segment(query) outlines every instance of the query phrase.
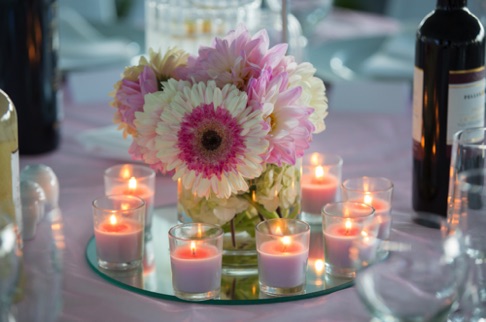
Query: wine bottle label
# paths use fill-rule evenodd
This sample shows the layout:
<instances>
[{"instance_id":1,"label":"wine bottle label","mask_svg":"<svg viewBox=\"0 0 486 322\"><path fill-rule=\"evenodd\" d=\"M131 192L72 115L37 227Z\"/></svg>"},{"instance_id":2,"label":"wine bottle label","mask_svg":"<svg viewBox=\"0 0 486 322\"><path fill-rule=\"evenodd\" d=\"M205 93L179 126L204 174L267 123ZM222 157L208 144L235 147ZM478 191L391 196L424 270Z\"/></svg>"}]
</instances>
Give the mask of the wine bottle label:
<instances>
[{"instance_id":1,"label":"wine bottle label","mask_svg":"<svg viewBox=\"0 0 486 322\"><path fill-rule=\"evenodd\" d=\"M412 126L412 135L413 141L417 142L421 142L422 132L422 124L423 96L423 82L424 84L423 70L417 67L414 68L413 89L413 103Z\"/></svg>"},{"instance_id":2,"label":"wine bottle label","mask_svg":"<svg viewBox=\"0 0 486 322\"><path fill-rule=\"evenodd\" d=\"M448 111L447 134L447 144L452 146L453 136L458 131L467 128L484 126L485 110L485 83L484 67L468 71L449 71Z\"/></svg>"},{"instance_id":3,"label":"wine bottle label","mask_svg":"<svg viewBox=\"0 0 486 322\"><path fill-rule=\"evenodd\" d=\"M483 67L472 70L454 71L449 72L448 100L447 123L447 144L452 146L453 136L458 131L467 128L484 126L485 110L485 88L486 84L485 77L485 69ZM423 70L415 66L414 72L413 93L413 121L412 136L414 141L420 143L422 136L423 89Z\"/></svg>"}]
</instances>

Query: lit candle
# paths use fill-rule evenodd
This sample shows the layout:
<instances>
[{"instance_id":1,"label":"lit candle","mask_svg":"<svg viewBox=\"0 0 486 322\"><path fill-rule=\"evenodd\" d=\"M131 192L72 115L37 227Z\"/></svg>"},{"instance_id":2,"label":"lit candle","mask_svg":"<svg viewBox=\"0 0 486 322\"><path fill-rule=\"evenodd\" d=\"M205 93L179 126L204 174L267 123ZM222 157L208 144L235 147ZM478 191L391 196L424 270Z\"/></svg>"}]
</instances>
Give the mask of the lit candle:
<instances>
[{"instance_id":1,"label":"lit candle","mask_svg":"<svg viewBox=\"0 0 486 322\"><path fill-rule=\"evenodd\" d=\"M258 265L260 289L262 292L277 295L301 293L305 290L306 275L309 247L310 228L308 224L299 220L281 218L264 221L257 225L256 230L256 236L258 259Z\"/></svg>"},{"instance_id":2,"label":"lit candle","mask_svg":"<svg viewBox=\"0 0 486 322\"><path fill-rule=\"evenodd\" d=\"M191 241L190 245L180 246L171 252L171 266L173 274L172 279L174 289L180 292L191 293L205 293L219 288L221 279L222 255L215 246L202 244L195 241Z\"/></svg>"},{"instance_id":3,"label":"lit candle","mask_svg":"<svg viewBox=\"0 0 486 322\"><path fill-rule=\"evenodd\" d=\"M347 219L344 224L340 223L331 225L325 228L323 232L324 233L325 253L325 259L326 263L335 267L344 268L352 268L352 262L349 255L351 247L353 246L353 242L357 239L360 233L360 229L354 225L350 219Z\"/></svg>"},{"instance_id":4,"label":"lit candle","mask_svg":"<svg viewBox=\"0 0 486 322\"><path fill-rule=\"evenodd\" d=\"M375 209L375 217L378 224L378 238L384 240L388 240L392 223L391 211L392 205L393 184L389 179L382 177L370 177L364 176L362 177L356 177L345 180L342 185L342 190L346 200L352 200L365 203L371 206Z\"/></svg>"},{"instance_id":5,"label":"lit candle","mask_svg":"<svg viewBox=\"0 0 486 322\"><path fill-rule=\"evenodd\" d=\"M261 282L271 287L286 288L295 287L301 285L305 279L305 272L307 264L308 253L308 249L299 242L293 242L290 237L286 236L278 240L273 240L267 241L261 244L258 250L259 276Z\"/></svg>"},{"instance_id":6,"label":"lit candle","mask_svg":"<svg viewBox=\"0 0 486 322\"><path fill-rule=\"evenodd\" d=\"M350 201L343 201L327 204L323 210L323 221L322 227L324 243L324 257L327 274L344 277L354 277L356 272L356 268L351 257L351 251L355 243L363 232L373 232L376 228L376 222L374 219L374 209L367 204Z\"/></svg>"},{"instance_id":7,"label":"lit candle","mask_svg":"<svg viewBox=\"0 0 486 322\"><path fill-rule=\"evenodd\" d=\"M196 301L207 300L218 296L221 287L222 259L223 231L220 226L202 223L188 223L174 226L169 231L169 238L170 256L172 275L172 283L174 291L174 295L185 300L192 300Z\"/></svg>"},{"instance_id":8,"label":"lit candle","mask_svg":"<svg viewBox=\"0 0 486 322\"><path fill-rule=\"evenodd\" d=\"M301 179L302 199L302 211L313 214L320 214L323 206L328 203L335 201L339 185L339 181L338 177L326 172L324 167L319 165L315 167L313 173L303 174Z\"/></svg>"},{"instance_id":9,"label":"lit candle","mask_svg":"<svg viewBox=\"0 0 486 322\"><path fill-rule=\"evenodd\" d=\"M98 257L103 261L111 263L127 263L139 260L142 258L143 248L143 227L139 222L118 216L116 214L112 214L108 219L96 225L94 230Z\"/></svg>"},{"instance_id":10,"label":"lit candle","mask_svg":"<svg viewBox=\"0 0 486 322\"><path fill-rule=\"evenodd\" d=\"M371 206L375 209L375 217L379 224L378 232L377 237L384 240L388 239L389 237L391 226L391 218L390 214L391 206L389 202L385 200L378 198L372 196L371 193L366 193L363 199L363 202Z\"/></svg>"},{"instance_id":11,"label":"lit candle","mask_svg":"<svg viewBox=\"0 0 486 322\"><path fill-rule=\"evenodd\" d=\"M152 222L152 216L154 204L155 182L155 172L151 169L145 166L137 165L125 164L111 167L105 171L105 194L108 195L112 194L114 195L121 194L137 196L141 198L145 201L146 209L145 222L146 230L148 233Z\"/></svg>"}]
</instances>

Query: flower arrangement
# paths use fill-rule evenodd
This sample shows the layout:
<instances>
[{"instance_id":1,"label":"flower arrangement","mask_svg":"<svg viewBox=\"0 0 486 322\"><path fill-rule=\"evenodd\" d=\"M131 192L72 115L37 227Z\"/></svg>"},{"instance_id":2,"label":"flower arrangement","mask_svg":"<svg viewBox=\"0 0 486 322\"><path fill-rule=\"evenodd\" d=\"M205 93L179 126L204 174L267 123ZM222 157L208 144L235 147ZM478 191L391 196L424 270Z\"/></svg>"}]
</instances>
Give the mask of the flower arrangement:
<instances>
[{"instance_id":1,"label":"flower arrangement","mask_svg":"<svg viewBox=\"0 0 486 322\"><path fill-rule=\"evenodd\" d=\"M129 151L133 159L142 161L160 172L172 174L172 178L179 181L179 202L193 220L235 226L247 226L249 231L254 229L254 221L277 216L291 217L300 212L300 190L293 184L301 178L298 162L310 145L313 135L325 129L324 119L327 114L327 101L324 83L314 75L316 70L310 63L297 63L293 56L287 55L287 44L280 44L270 47L268 34L263 30L251 35L245 27L240 25L224 37L214 39L212 45L201 47L196 57L176 48L169 49L165 54L150 51L148 59L142 56L138 65L126 68L120 81L115 84L112 105L116 109L114 119L126 137L130 135L133 139Z\"/></svg>"}]
</instances>

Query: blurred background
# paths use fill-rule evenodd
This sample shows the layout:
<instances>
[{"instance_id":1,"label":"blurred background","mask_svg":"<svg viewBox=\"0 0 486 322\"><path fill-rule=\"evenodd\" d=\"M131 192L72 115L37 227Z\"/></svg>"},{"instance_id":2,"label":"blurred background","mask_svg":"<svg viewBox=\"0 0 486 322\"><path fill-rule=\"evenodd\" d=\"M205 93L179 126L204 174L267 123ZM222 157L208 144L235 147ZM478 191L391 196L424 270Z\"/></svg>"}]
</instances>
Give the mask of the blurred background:
<instances>
[{"instance_id":1,"label":"blurred background","mask_svg":"<svg viewBox=\"0 0 486 322\"><path fill-rule=\"evenodd\" d=\"M200 44L209 44L214 35L223 35L234 26L235 21L244 22L253 33L262 28L267 29L272 43L280 42L284 36L289 44L289 53L295 56L297 61L309 61L317 68L316 72L333 90L332 96L343 95L344 105L352 106L348 93L352 90L357 101L366 93L368 105L378 104L387 105L386 99L377 101L372 85L377 84L389 86L391 92L410 96L413 71L415 32L422 18L434 9L436 0L287 0L289 17L282 20L282 0L68 0L59 0L60 69L77 90L74 94L75 99L85 100L108 93L121 72L120 66L137 63L139 56L147 53L149 48L161 48L177 45L194 54ZM469 0L468 8L480 18L484 20L486 0ZM97 80L100 86L76 86L92 83ZM288 33L282 33L282 24L287 24ZM112 69L113 73L106 73L106 69Z\"/></svg>"}]
</instances>

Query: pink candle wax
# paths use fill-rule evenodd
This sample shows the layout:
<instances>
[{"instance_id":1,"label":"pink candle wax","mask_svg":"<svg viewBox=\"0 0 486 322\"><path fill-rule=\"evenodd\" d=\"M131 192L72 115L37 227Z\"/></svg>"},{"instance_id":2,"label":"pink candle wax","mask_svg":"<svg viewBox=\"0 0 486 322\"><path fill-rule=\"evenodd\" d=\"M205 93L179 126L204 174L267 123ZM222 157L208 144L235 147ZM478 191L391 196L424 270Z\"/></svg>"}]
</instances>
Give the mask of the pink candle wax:
<instances>
[{"instance_id":1,"label":"pink candle wax","mask_svg":"<svg viewBox=\"0 0 486 322\"><path fill-rule=\"evenodd\" d=\"M192 293L203 293L215 290L220 287L221 279L222 255L215 246L209 245L198 245L193 248L189 245L182 246L174 250L171 254L171 258L172 280L174 289L181 292Z\"/></svg>"},{"instance_id":2,"label":"pink candle wax","mask_svg":"<svg viewBox=\"0 0 486 322\"><path fill-rule=\"evenodd\" d=\"M137 222L127 219L117 218L114 222L107 220L102 222L94 228L96 244L97 254L101 260L112 263L125 263L141 259L143 250L143 241L142 226Z\"/></svg>"},{"instance_id":3,"label":"pink candle wax","mask_svg":"<svg viewBox=\"0 0 486 322\"><path fill-rule=\"evenodd\" d=\"M114 186L111 190L109 194L113 194L114 195L118 194L131 195L136 196L144 200L146 209L145 218L145 226L150 227L151 222L151 218L150 214L151 214L153 210L154 198L154 191L149 186L142 184L138 183L135 187L129 187L128 180L126 184Z\"/></svg>"},{"instance_id":4,"label":"pink candle wax","mask_svg":"<svg viewBox=\"0 0 486 322\"><path fill-rule=\"evenodd\" d=\"M358 235L360 232L358 228L354 227L347 227L343 224L336 224L326 227L324 230L325 262L338 268L352 268L352 263L349 254L351 248Z\"/></svg>"},{"instance_id":5,"label":"pink candle wax","mask_svg":"<svg viewBox=\"0 0 486 322\"><path fill-rule=\"evenodd\" d=\"M322 177L317 178L314 175L304 174L301 179L302 201L302 211L313 214L320 214L324 205L330 202L334 202L335 200L339 184L338 178L332 175L328 174Z\"/></svg>"},{"instance_id":6,"label":"pink candle wax","mask_svg":"<svg viewBox=\"0 0 486 322\"><path fill-rule=\"evenodd\" d=\"M378 233L377 237L380 239L388 239L390 233L391 225L391 219L390 214L391 206L389 202L382 199L377 198L373 198L370 203L371 197L365 196L364 202L371 205L375 210L375 218L377 218L379 225Z\"/></svg>"},{"instance_id":7,"label":"pink candle wax","mask_svg":"<svg viewBox=\"0 0 486 322\"><path fill-rule=\"evenodd\" d=\"M262 243L258 250L258 256L259 278L262 283L270 287L285 288L289 288L299 286L305 283L305 274L307 265L308 253L308 249L299 242L294 241L287 245L278 240L271 240Z\"/></svg>"}]
</instances>

